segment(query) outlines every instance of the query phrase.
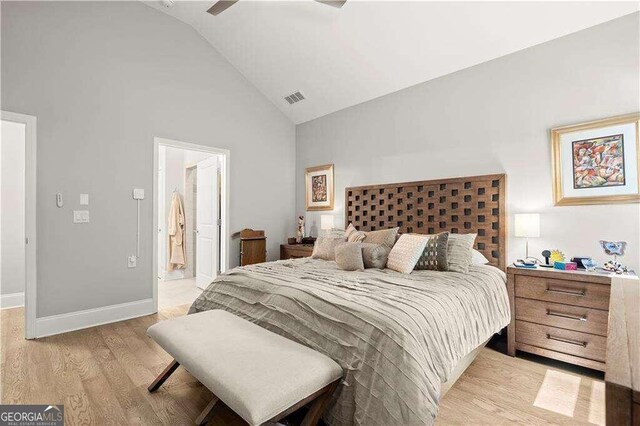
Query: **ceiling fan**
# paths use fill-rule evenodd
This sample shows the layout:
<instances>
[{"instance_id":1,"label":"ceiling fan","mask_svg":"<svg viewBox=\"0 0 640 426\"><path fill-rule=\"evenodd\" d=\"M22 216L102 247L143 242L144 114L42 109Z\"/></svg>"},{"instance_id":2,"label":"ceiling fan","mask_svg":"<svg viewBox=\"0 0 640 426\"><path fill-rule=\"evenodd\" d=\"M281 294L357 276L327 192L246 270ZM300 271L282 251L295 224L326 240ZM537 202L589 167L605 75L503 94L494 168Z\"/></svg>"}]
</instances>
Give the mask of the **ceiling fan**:
<instances>
[{"instance_id":1,"label":"ceiling fan","mask_svg":"<svg viewBox=\"0 0 640 426\"><path fill-rule=\"evenodd\" d=\"M237 2L239 0L219 0L210 7L207 12L215 16L216 16ZM347 0L314 0L316 1L333 7L340 8L344 5Z\"/></svg>"}]
</instances>

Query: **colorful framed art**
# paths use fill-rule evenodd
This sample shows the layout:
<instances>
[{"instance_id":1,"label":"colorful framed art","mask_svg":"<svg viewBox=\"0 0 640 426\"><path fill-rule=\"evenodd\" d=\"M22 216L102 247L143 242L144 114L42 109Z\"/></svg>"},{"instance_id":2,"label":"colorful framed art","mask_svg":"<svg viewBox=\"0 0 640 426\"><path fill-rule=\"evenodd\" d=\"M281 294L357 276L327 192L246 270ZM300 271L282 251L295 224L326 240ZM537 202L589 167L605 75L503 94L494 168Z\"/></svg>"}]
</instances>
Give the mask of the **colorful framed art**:
<instances>
[{"instance_id":1,"label":"colorful framed art","mask_svg":"<svg viewBox=\"0 0 640 426\"><path fill-rule=\"evenodd\" d=\"M333 210L334 206L334 171L333 164L325 165L308 168L305 170L306 210L311 211Z\"/></svg>"},{"instance_id":2,"label":"colorful framed art","mask_svg":"<svg viewBox=\"0 0 640 426\"><path fill-rule=\"evenodd\" d=\"M640 124L640 112L586 123L551 129L551 141L553 180L553 187L555 206L626 203L640 202L640 144L639 140Z\"/></svg>"}]
</instances>

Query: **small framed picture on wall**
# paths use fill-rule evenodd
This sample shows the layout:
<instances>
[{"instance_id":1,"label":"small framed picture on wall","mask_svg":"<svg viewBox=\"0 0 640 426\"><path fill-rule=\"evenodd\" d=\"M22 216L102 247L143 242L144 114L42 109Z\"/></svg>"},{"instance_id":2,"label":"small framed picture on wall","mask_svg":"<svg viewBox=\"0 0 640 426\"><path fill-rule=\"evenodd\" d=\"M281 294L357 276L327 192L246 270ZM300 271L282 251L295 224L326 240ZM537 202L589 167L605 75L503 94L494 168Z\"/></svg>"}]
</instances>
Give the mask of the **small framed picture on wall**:
<instances>
[{"instance_id":1,"label":"small framed picture on wall","mask_svg":"<svg viewBox=\"0 0 640 426\"><path fill-rule=\"evenodd\" d=\"M333 164L306 168L305 178L306 198L306 211L312 211L334 210L334 169Z\"/></svg>"},{"instance_id":2,"label":"small framed picture on wall","mask_svg":"<svg viewBox=\"0 0 640 426\"><path fill-rule=\"evenodd\" d=\"M640 112L591 122L551 129L553 184L555 205L580 205L626 203L640 202L640 174L640 149L639 134Z\"/></svg>"}]
</instances>

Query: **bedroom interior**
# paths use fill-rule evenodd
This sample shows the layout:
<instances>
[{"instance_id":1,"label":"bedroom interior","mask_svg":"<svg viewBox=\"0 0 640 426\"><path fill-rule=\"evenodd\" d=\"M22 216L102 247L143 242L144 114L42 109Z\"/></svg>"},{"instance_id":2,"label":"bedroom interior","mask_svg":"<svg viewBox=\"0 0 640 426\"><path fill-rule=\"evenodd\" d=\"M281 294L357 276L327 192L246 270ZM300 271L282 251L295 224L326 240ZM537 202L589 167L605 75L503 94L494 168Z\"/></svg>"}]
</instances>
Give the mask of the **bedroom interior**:
<instances>
[{"instance_id":1,"label":"bedroom interior","mask_svg":"<svg viewBox=\"0 0 640 426\"><path fill-rule=\"evenodd\" d=\"M56 424L366 425L417 424L577 424L640 425L640 44L640 6L635 2L530 2L208 1L36 2L1 1L1 15L0 274L0 423L40 415Z\"/></svg>"}]
</instances>

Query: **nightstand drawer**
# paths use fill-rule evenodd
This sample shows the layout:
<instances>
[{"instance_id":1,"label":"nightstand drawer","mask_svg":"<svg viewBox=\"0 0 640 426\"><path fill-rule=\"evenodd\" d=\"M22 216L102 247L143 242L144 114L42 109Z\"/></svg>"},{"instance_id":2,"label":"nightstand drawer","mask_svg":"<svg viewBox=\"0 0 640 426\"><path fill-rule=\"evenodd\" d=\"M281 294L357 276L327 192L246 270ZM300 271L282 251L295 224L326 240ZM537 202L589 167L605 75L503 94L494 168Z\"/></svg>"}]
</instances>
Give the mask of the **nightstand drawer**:
<instances>
[{"instance_id":1,"label":"nightstand drawer","mask_svg":"<svg viewBox=\"0 0 640 426\"><path fill-rule=\"evenodd\" d=\"M609 302L609 293L610 289L608 285L595 284L575 281L518 275L515 278L515 296L564 304L594 308L604 310L608 310Z\"/></svg>"},{"instance_id":2,"label":"nightstand drawer","mask_svg":"<svg viewBox=\"0 0 640 426\"><path fill-rule=\"evenodd\" d=\"M297 258L310 257L313 251L313 245L299 244L292 245L286 244L281 245L280 256L281 259L293 259Z\"/></svg>"},{"instance_id":3,"label":"nightstand drawer","mask_svg":"<svg viewBox=\"0 0 640 426\"><path fill-rule=\"evenodd\" d=\"M583 333L575 331L521 321L516 321L516 342L522 343L559 352L602 362L605 362L606 356L606 337Z\"/></svg>"},{"instance_id":4,"label":"nightstand drawer","mask_svg":"<svg viewBox=\"0 0 640 426\"><path fill-rule=\"evenodd\" d=\"M607 336L607 329L608 313L607 311L569 305L558 304L544 301L520 298L516 297L516 319L551 326L603 336Z\"/></svg>"}]
</instances>

